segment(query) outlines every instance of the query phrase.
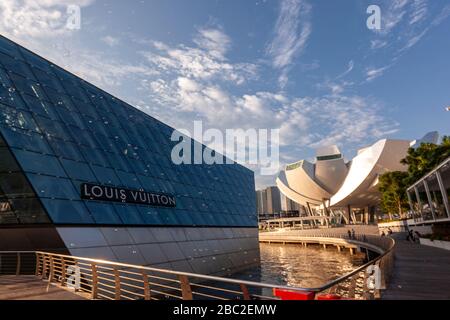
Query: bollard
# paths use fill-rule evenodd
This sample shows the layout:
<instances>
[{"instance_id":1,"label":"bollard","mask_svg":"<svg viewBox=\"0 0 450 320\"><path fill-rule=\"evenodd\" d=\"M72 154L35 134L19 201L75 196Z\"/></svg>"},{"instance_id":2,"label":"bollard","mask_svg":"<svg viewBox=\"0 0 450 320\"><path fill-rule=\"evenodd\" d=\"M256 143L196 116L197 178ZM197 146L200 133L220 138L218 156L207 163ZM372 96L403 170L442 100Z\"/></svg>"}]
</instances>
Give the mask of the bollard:
<instances>
[{"instance_id":1,"label":"bollard","mask_svg":"<svg viewBox=\"0 0 450 320\"><path fill-rule=\"evenodd\" d=\"M281 289L273 289L273 292L274 296L281 298L281 300L314 300L315 298L315 293L313 292L309 292L305 291L305 292L283 290Z\"/></svg>"}]
</instances>

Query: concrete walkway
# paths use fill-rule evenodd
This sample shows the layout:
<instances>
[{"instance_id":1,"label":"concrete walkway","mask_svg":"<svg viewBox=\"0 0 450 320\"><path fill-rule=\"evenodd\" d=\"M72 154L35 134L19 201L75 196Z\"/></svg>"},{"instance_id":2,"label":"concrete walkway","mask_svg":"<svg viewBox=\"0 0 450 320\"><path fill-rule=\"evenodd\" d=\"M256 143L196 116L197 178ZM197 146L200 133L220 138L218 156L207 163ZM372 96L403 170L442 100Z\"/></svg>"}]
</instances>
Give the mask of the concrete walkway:
<instances>
[{"instance_id":1,"label":"concrete walkway","mask_svg":"<svg viewBox=\"0 0 450 320\"><path fill-rule=\"evenodd\" d=\"M396 244L394 271L388 287L382 294L382 299L389 300L432 300L437 299L442 300L446 300L450 299L450 251L421 245L417 243L406 242L406 234L395 234Z\"/></svg>"},{"instance_id":2,"label":"concrete walkway","mask_svg":"<svg viewBox=\"0 0 450 320\"><path fill-rule=\"evenodd\" d=\"M82 296L61 288L52 284L47 289L48 283L35 276L17 276L0 276L0 300L86 300Z\"/></svg>"}]
</instances>

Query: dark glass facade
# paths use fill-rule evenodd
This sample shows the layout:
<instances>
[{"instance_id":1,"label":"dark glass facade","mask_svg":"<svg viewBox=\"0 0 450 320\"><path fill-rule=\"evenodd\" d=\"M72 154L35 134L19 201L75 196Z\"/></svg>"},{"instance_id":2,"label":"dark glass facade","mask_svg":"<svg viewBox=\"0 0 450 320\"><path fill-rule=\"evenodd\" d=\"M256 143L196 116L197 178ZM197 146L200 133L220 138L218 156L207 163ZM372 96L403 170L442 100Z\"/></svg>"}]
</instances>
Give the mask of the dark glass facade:
<instances>
[{"instance_id":1,"label":"dark glass facade","mask_svg":"<svg viewBox=\"0 0 450 320\"><path fill-rule=\"evenodd\" d=\"M202 226L225 227L257 227L253 172L240 165L174 165L170 158L172 147L177 143L171 141L172 128L38 56L3 37L0 39L0 225L23 224L92 225ZM81 183L91 183L171 194L176 198L176 208L168 208L85 200L80 199L80 187Z\"/></svg>"}]
</instances>

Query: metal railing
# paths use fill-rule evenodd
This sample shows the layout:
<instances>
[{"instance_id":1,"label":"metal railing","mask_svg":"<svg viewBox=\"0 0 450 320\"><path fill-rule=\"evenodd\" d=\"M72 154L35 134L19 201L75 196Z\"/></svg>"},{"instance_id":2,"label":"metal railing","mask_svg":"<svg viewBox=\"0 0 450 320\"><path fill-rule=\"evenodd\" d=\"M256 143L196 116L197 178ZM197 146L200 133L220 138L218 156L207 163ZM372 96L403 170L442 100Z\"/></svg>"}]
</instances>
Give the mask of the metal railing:
<instances>
[{"instance_id":1,"label":"metal railing","mask_svg":"<svg viewBox=\"0 0 450 320\"><path fill-rule=\"evenodd\" d=\"M304 294L312 293L315 295L321 293L334 294L344 298L369 299L379 297L379 290L384 287L392 269L394 240L378 237L377 243L370 243L386 251L381 255L346 275L317 288L303 288L277 285L183 272L114 262L96 259L78 257L39 251L35 252L24 251L20 252L0 252L0 274L20 275L25 274L33 274L51 283L82 293L90 299L127 300L159 300L163 299L196 300L202 299L223 300L235 299L248 300L279 300L274 294L274 289L282 290ZM367 287L367 279L369 275L366 271L372 265L378 266L381 271L382 286L378 289L371 289ZM369 236L364 239L369 241Z\"/></svg>"}]
</instances>

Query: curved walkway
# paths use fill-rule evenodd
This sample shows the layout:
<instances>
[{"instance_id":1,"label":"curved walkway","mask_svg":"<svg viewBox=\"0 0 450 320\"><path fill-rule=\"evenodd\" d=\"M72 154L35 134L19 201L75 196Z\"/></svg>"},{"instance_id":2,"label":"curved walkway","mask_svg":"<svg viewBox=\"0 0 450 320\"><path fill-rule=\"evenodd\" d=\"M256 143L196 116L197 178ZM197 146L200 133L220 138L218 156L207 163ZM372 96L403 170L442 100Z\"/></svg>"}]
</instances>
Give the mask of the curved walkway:
<instances>
[{"instance_id":1,"label":"curved walkway","mask_svg":"<svg viewBox=\"0 0 450 320\"><path fill-rule=\"evenodd\" d=\"M395 259L394 271L390 280L388 288L382 292L382 299L389 300L432 300L437 299L442 300L446 300L450 299L450 251L432 247L424 246L417 243L412 243L405 240L407 234L394 234L393 238L396 240Z\"/></svg>"}]
</instances>

